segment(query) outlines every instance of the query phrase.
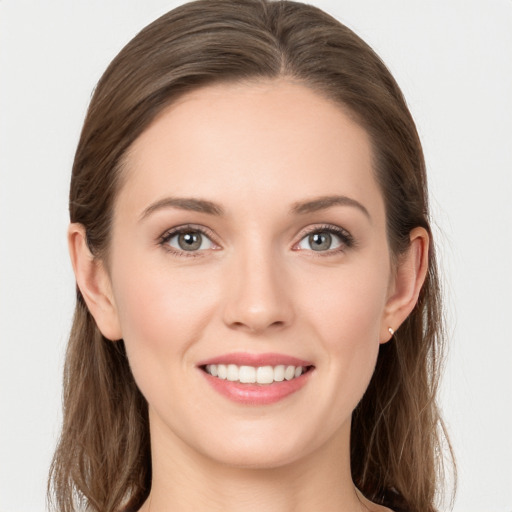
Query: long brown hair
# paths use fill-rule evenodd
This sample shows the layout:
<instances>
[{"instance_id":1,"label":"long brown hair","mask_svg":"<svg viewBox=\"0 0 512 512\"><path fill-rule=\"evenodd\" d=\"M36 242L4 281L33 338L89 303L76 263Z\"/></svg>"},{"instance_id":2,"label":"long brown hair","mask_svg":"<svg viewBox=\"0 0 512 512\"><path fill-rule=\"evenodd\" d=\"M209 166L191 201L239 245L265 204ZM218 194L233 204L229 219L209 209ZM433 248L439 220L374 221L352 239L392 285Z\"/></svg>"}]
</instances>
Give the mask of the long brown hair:
<instances>
[{"instance_id":1,"label":"long brown hair","mask_svg":"<svg viewBox=\"0 0 512 512\"><path fill-rule=\"evenodd\" d=\"M420 225L430 231L424 158L415 125L397 83L374 51L349 29L316 7L288 1L248 0L199 0L174 9L145 28L118 54L99 81L86 117L73 164L70 197L70 219L85 226L89 248L97 258L108 258L109 238L114 203L123 177L123 159L128 148L164 108L188 91L213 83L285 77L298 81L338 103L366 129L372 140L375 174L385 201L388 237L393 257L398 258L408 247L410 230ZM442 448L447 441L436 401L444 338L440 289L433 243L429 255L429 270L416 307L389 343L381 346L376 369L368 389L352 416L351 464L354 483L371 501L417 512L435 512L436 491L442 486ZM64 379L64 416L62 432L50 472L49 499L60 512L72 512L80 502L95 512L114 512L126 507L137 509L146 500L152 483L147 404L133 380L121 339L115 343L102 337L77 288L77 307L66 356Z\"/></svg>"}]
</instances>

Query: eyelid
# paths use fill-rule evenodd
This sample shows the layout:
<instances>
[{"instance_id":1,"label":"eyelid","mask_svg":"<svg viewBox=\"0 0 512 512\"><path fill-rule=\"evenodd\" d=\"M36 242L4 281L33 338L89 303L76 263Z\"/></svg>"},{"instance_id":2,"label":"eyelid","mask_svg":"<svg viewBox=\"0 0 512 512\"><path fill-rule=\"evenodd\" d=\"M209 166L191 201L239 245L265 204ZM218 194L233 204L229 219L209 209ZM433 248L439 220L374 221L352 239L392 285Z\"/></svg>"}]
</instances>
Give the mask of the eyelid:
<instances>
[{"instance_id":1,"label":"eyelid","mask_svg":"<svg viewBox=\"0 0 512 512\"><path fill-rule=\"evenodd\" d=\"M196 224L183 224L166 230L163 234L159 236L157 241L159 245L164 247L164 249L174 254L187 257L193 257L202 256L202 254L208 250L216 250L220 249L220 245L216 240L216 235L212 230L204 226ZM195 251L184 251L171 246L168 244L169 240L178 235L186 232L198 232L209 239L210 241L215 247L211 249L206 249Z\"/></svg>"},{"instance_id":2,"label":"eyelid","mask_svg":"<svg viewBox=\"0 0 512 512\"><path fill-rule=\"evenodd\" d=\"M341 239L341 246L337 248L324 251L318 251L308 250L308 252L314 252L316 256L331 255L339 252L343 252L348 249L356 246L356 241L349 231L339 226L332 224L321 224L319 225L309 226L301 231L298 235L298 241L294 244L293 249L300 251L307 250L305 249L299 249L298 246L306 237L312 234L317 233L327 232L336 236Z\"/></svg>"}]
</instances>

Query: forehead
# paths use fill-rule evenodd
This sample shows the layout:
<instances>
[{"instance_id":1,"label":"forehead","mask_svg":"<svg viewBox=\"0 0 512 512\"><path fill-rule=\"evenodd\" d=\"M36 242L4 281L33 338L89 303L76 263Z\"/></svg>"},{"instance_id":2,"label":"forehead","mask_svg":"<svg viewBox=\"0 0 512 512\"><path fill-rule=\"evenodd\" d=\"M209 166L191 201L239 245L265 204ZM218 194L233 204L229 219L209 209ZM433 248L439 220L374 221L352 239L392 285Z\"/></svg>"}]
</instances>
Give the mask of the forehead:
<instances>
[{"instance_id":1,"label":"forehead","mask_svg":"<svg viewBox=\"0 0 512 512\"><path fill-rule=\"evenodd\" d=\"M382 199L374 178L371 145L368 135L341 107L318 93L303 85L283 80L253 83L216 85L199 89L186 95L166 109L134 143L127 154L124 184L118 200L121 204L128 196L131 210L143 209L148 203L167 196L200 197L225 204L227 209L243 205L257 207L270 202L286 204L311 196L343 194L367 204L369 208L382 206Z\"/></svg>"}]
</instances>

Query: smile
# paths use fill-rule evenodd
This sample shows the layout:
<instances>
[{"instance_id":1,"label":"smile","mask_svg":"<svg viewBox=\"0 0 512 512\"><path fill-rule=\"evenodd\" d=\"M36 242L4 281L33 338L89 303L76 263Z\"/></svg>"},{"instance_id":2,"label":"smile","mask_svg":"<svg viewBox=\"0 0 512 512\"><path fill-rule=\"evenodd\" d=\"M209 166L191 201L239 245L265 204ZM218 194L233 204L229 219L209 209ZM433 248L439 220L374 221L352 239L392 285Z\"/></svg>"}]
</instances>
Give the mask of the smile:
<instances>
[{"instance_id":1,"label":"smile","mask_svg":"<svg viewBox=\"0 0 512 512\"><path fill-rule=\"evenodd\" d=\"M295 366L291 365L261 366L256 367L244 365L240 366L233 364L208 364L203 367L204 371L213 377L224 380L246 384L252 384L269 385L277 382L290 381L299 377L303 374L310 370L311 366Z\"/></svg>"},{"instance_id":2,"label":"smile","mask_svg":"<svg viewBox=\"0 0 512 512\"><path fill-rule=\"evenodd\" d=\"M210 388L231 401L246 406L261 406L276 403L300 391L310 380L315 368L312 362L287 355L270 353L266 354L232 353L222 355L199 362L197 366Z\"/></svg>"}]
</instances>

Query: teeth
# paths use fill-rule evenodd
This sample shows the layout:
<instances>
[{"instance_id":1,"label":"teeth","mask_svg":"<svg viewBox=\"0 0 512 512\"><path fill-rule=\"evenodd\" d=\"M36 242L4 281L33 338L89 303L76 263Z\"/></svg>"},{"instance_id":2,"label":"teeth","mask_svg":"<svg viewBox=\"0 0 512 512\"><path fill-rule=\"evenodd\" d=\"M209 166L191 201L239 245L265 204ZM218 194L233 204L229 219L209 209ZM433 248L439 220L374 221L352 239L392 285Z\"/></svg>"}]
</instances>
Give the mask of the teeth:
<instances>
[{"instance_id":1,"label":"teeth","mask_svg":"<svg viewBox=\"0 0 512 512\"><path fill-rule=\"evenodd\" d=\"M234 382L247 383L270 384L274 382L281 382L285 380L291 380L300 376L304 373L305 368L301 366L283 365L254 367L250 366L239 366L232 364L227 365L221 364L216 365L206 365L205 369L208 374L221 379Z\"/></svg>"},{"instance_id":2,"label":"teeth","mask_svg":"<svg viewBox=\"0 0 512 512\"><path fill-rule=\"evenodd\" d=\"M239 376L239 381L243 383L255 383L256 381L256 368L248 366L242 366L240 367Z\"/></svg>"},{"instance_id":3,"label":"teeth","mask_svg":"<svg viewBox=\"0 0 512 512\"><path fill-rule=\"evenodd\" d=\"M239 379L239 370L238 366L231 364L230 363L227 367L227 377L226 377L228 381L238 381Z\"/></svg>"},{"instance_id":4,"label":"teeth","mask_svg":"<svg viewBox=\"0 0 512 512\"><path fill-rule=\"evenodd\" d=\"M275 367L274 368L274 380L278 382L280 382L284 380L285 376L285 367L284 365L280 365Z\"/></svg>"},{"instance_id":5,"label":"teeth","mask_svg":"<svg viewBox=\"0 0 512 512\"><path fill-rule=\"evenodd\" d=\"M285 369L284 376L286 380L290 380L294 378L295 372L295 367L293 366L287 366Z\"/></svg>"},{"instance_id":6,"label":"teeth","mask_svg":"<svg viewBox=\"0 0 512 512\"><path fill-rule=\"evenodd\" d=\"M221 365L217 365L217 367L218 377L221 379L226 379L227 377L227 366L225 365L219 364ZM212 366L214 366L213 364Z\"/></svg>"},{"instance_id":7,"label":"teeth","mask_svg":"<svg viewBox=\"0 0 512 512\"><path fill-rule=\"evenodd\" d=\"M262 384L271 384L274 380L274 371L273 367L269 366L265 366L263 367L258 367L256 371L256 379L257 383Z\"/></svg>"}]
</instances>

